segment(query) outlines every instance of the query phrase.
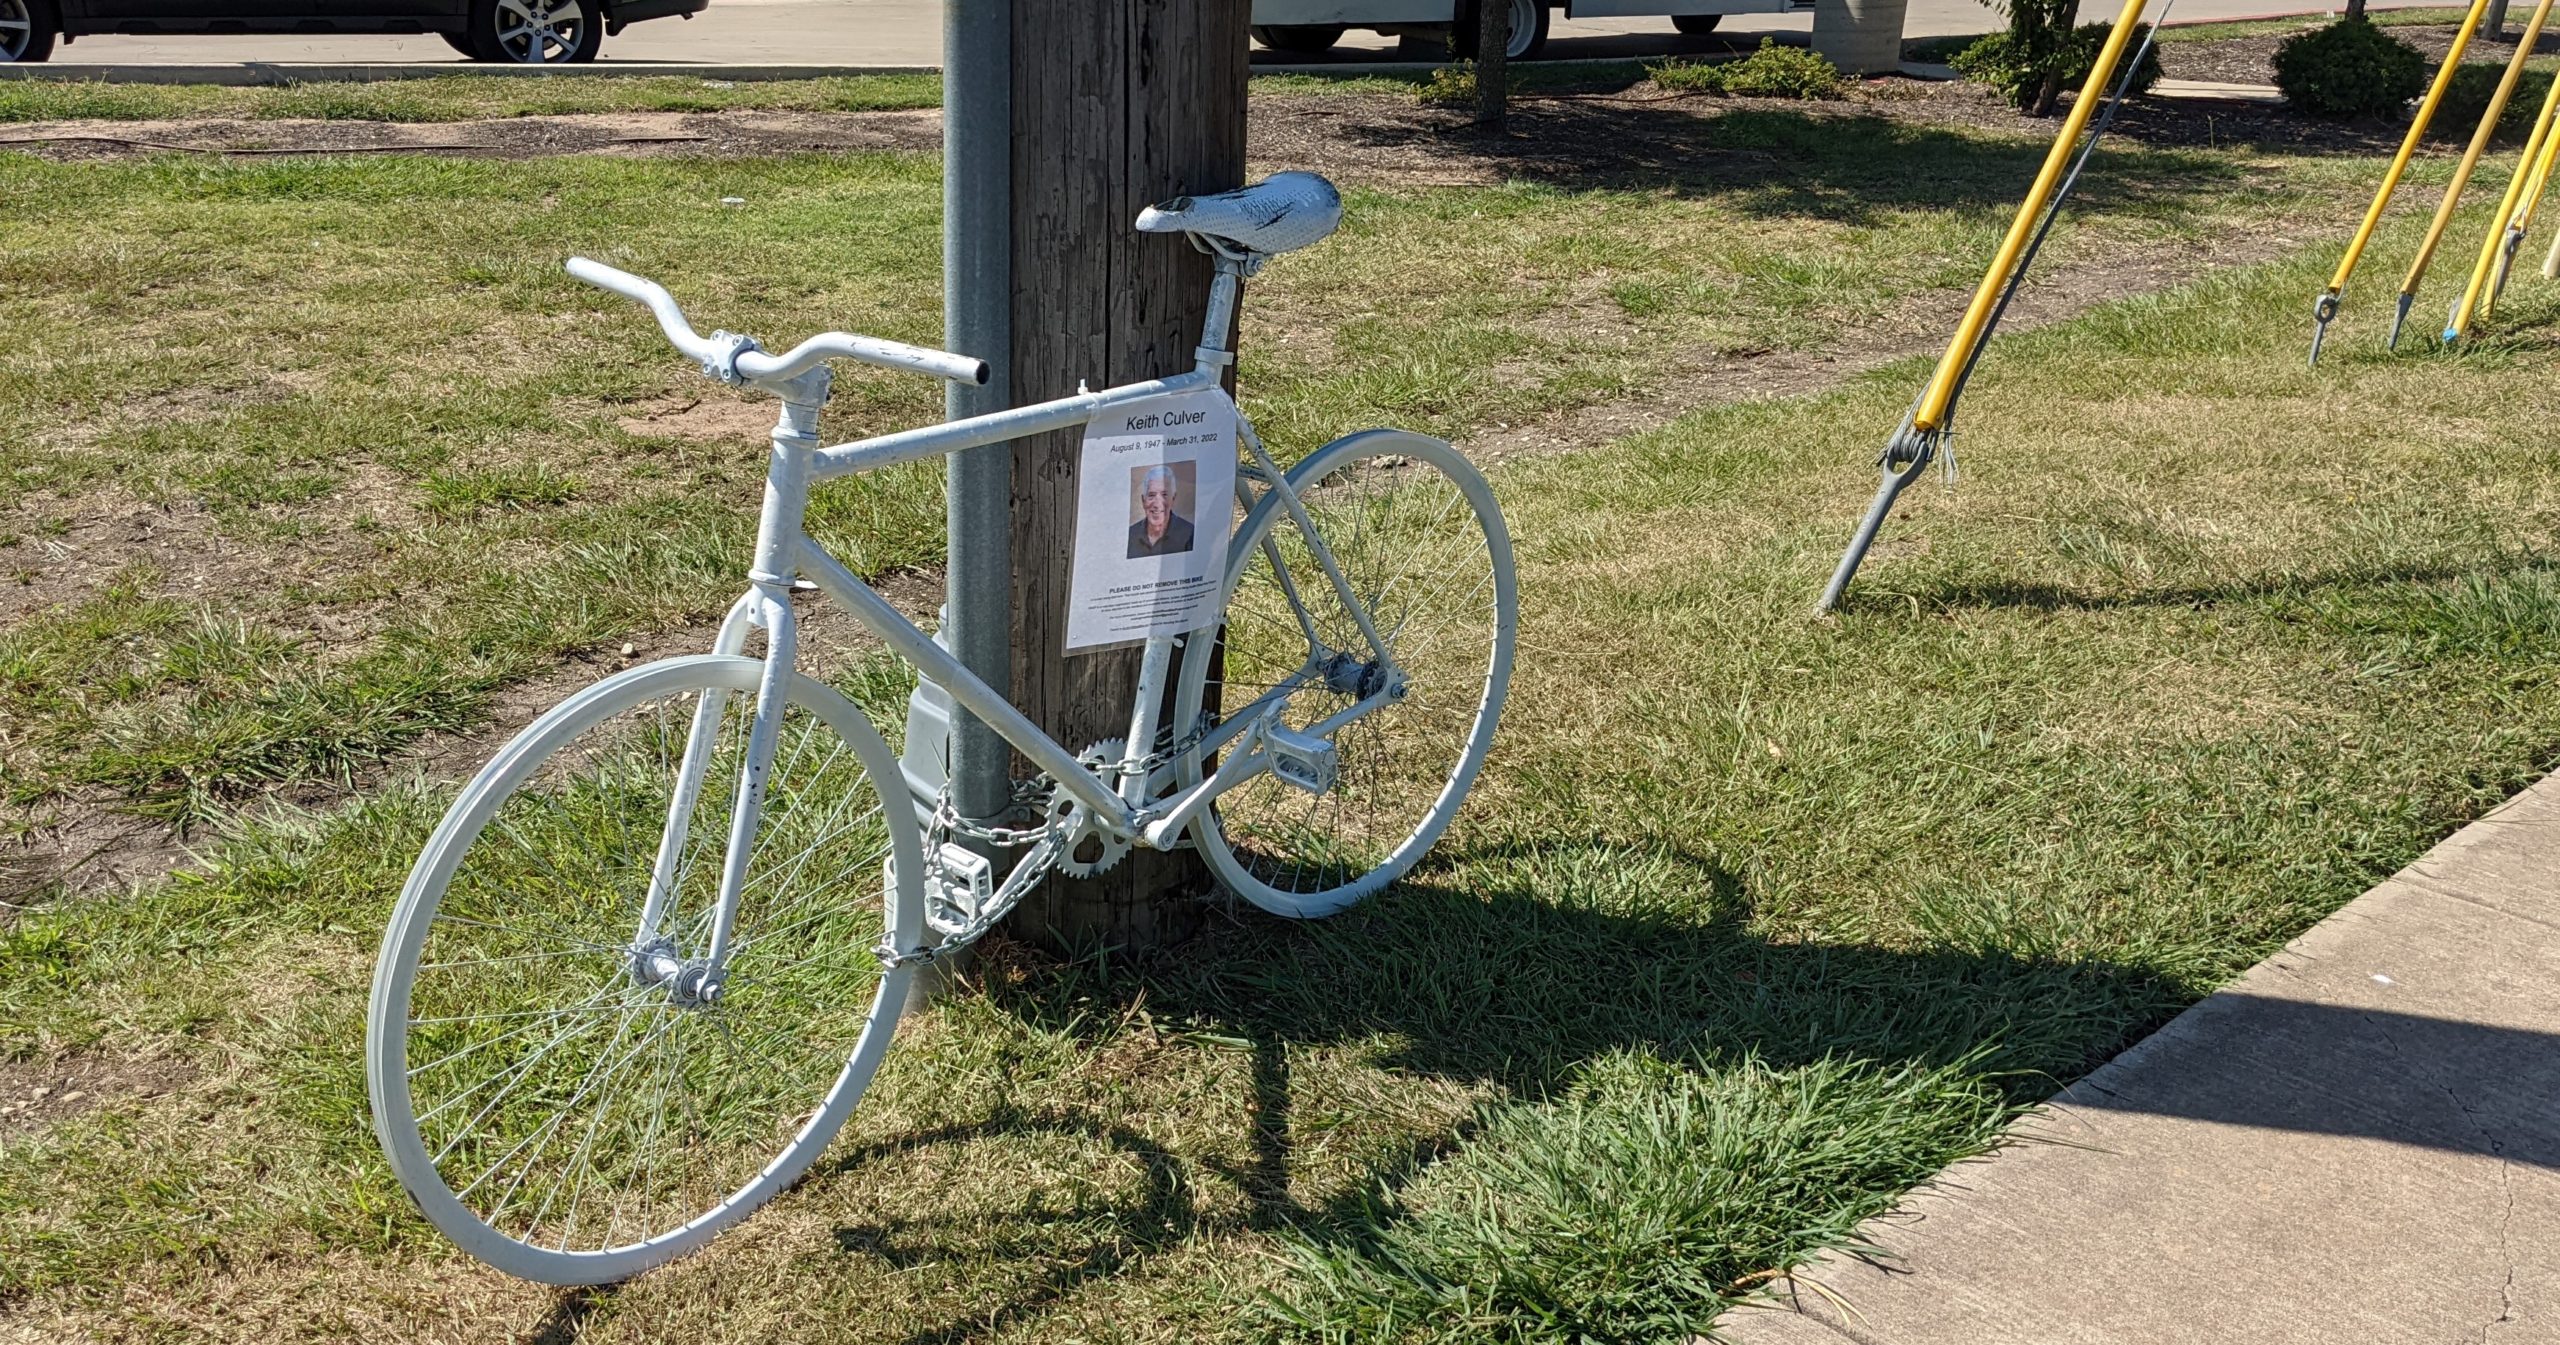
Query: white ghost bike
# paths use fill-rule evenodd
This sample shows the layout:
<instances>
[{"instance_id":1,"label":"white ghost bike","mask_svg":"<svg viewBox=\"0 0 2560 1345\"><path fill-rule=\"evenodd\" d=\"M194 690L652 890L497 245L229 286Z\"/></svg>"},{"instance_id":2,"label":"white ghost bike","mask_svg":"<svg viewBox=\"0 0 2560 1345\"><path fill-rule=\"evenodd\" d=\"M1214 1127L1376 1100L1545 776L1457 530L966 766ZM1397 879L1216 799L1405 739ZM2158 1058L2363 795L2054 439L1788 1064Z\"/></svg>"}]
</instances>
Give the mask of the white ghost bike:
<instances>
[{"instance_id":1,"label":"white ghost bike","mask_svg":"<svg viewBox=\"0 0 2560 1345\"><path fill-rule=\"evenodd\" d=\"M1319 177L1287 173L1255 187L1151 207L1139 228L1186 235L1217 259L1196 368L1180 375L847 444L823 447L816 432L834 358L983 382L980 360L835 332L776 356L726 332L700 337L658 284L579 258L572 275L648 306L671 341L712 376L781 398L752 569L710 652L624 670L569 698L519 734L466 786L418 857L386 932L372 989L366 1048L374 1127L395 1173L430 1220L469 1253L510 1274L560 1285L613 1282L692 1250L799 1178L852 1111L883 1057L918 964L974 941L1053 868L1089 873L1137 847L1194 846L1227 889L1276 914L1312 918L1354 903L1405 873L1445 830L1483 764L1506 693L1517 620L1511 545L1490 487L1445 441L1388 429L1350 435L1282 470L1241 417L1234 525L1215 623L1146 643L1127 738L1070 751L970 673L802 530L809 487L818 482L1081 424L1144 399L1220 388L1240 283L1274 253L1319 240L1339 221L1339 198ZM945 796L923 821L884 739L845 694L796 669L791 583L803 575L1034 765L1007 830L957 819ZM956 839L1016 848L1021 858L1001 884Z\"/></svg>"}]
</instances>

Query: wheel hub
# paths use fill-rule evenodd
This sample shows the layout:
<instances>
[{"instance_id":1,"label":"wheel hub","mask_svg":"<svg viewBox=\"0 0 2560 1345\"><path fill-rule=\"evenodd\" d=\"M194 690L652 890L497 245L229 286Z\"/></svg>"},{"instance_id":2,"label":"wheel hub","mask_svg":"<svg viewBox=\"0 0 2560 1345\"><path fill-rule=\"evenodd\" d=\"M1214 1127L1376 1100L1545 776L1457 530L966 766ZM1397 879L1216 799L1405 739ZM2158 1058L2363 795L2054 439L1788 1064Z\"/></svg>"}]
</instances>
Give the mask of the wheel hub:
<instances>
[{"instance_id":1,"label":"wheel hub","mask_svg":"<svg viewBox=\"0 0 2560 1345\"><path fill-rule=\"evenodd\" d=\"M671 1003L680 1008L704 1007L716 1003L720 996L723 983L712 976L708 959L681 957L672 940L661 937L633 949L631 971L637 985L664 987Z\"/></svg>"},{"instance_id":2,"label":"wheel hub","mask_svg":"<svg viewBox=\"0 0 2560 1345\"><path fill-rule=\"evenodd\" d=\"M509 0L500 7L504 13L517 19L517 27L501 30L500 41L511 56L524 63L549 63L555 44L563 61L576 51L586 20L580 0Z\"/></svg>"},{"instance_id":3,"label":"wheel hub","mask_svg":"<svg viewBox=\"0 0 2560 1345\"><path fill-rule=\"evenodd\" d=\"M1319 664L1319 674L1327 688L1337 694L1364 700L1376 694L1385 684L1386 670L1382 662L1377 660L1364 661L1347 652L1336 652Z\"/></svg>"},{"instance_id":4,"label":"wheel hub","mask_svg":"<svg viewBox=\"0 0 2560 1345\"><path fill-rule=\"evenodd\" d=\"M22 58L35 37L31 13L25 0L0 0L0 60L14 62Z\"/></svg>"}]
</instances>

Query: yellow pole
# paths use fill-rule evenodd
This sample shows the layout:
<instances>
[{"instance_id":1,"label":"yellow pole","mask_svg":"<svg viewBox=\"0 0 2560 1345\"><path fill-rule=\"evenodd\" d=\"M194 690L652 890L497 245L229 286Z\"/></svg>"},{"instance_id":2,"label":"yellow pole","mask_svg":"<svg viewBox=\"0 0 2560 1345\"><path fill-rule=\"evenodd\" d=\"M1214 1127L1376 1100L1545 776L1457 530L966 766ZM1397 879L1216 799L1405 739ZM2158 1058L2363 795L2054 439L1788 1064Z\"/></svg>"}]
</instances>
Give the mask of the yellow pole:
<instances>
[{"instance_id":1,"label":"yellow pole","mask_svg":"<svg viewBox=\"0 0 2560 1345\"><path fill-rule=\"evenodd\" d=\"M2315 303L2315 328L2310 359L2315 366L2327 326L2338 310L2343 290L2351 277L2408 165L2423 139L2472 39L2493 0L2473 0L2449 49L2379 187L2330 282Z\"/></svg>"},{"instance_id":2,"label":"yellow pole","mask_svg":"<svg viewBox=\"0 0 2560 1345\"><path fill-rule=\"evenodd\" d=\"M2401 288L2388 343L2394 346L2404 319L2468 181L2491 137L2551 10L2553 0L2540 0L2457 168Z\"/></svg>"},{"instance_id":3,"label":"yellow pole","mask_svg":"<svg viewBox=\"0 0 2560 1345\"><path fill-rule=\"evenodd\" d=\"M1923 434L1938 430L1945 421L1956 383L2021 252L2068 165L2072 151L2103 98L2112 74L2149 0L2126 0L2041 168L1930 379L1912 421L1912 429ZM2552 0L2541 0L2546 11Z\"/></svg>"},{"instance_id":4,"label":"yellow pole","mask_svg":"<svg viewBox=\"0 0 2560 1345\"><path fill-rule=\"evenodd\" d=\"M2533 177L2546 141L2550 138L2555 113L2560 113L2560 78L2554 78L2496 212L2492 219L2461 299L2455 305L2441 338L2448 344L2456 343L2467 333L2488 286L2529 182ZM2535 39L2529 32L2519 47L2520 54L2530 51Z\"/></svg>"},{"instance_id":5,"label":"yellow pole","mask_svg":"<svg viewBox=\"0 0 2560 1345\"><path fill-rule=\"evenodd\" d=\"M2479 315L2484 322L2491 316L2507 282L2511 277L2514 261L2529 231L2553 170L2555 152L2560 150L2560 124L2546 134L2539 156L2533 161L2533 173L2525 188L2524 197L2508 227L2492 282L2482 299ZM2555 87L2560 87L2560 79L2555 79Z\"/></svg>"},{"instance_id":6,"label":"yellow pole","mask_svg":"<svg viewBox=\"0 0 2560 1345\"><path fill-rule=\"evenodd\" d=\"M2543 264L2541 274L2546 278L2560 278L2560 234L2556 234L2554 243Z\"/></svg>"}]
</instances>

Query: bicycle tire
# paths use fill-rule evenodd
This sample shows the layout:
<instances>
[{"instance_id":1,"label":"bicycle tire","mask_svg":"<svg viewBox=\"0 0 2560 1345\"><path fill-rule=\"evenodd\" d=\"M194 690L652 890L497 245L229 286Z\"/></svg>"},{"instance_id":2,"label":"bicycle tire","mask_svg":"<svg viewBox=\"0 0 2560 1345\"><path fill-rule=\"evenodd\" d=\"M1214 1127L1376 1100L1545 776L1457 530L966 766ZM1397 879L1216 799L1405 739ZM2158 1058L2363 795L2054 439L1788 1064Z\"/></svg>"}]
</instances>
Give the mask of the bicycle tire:
<instances>
[{"instance_id":1,"label":"bicycle tire","mask_svg":"<svg viewBox=\"0 0 2560 1345\"><path fill-rule=\"evenodd\" d=\"M1337 913L1404 875L1443 835L1483 767L1506 699L1518 625L1516 581L1508 532L1489 482L1447 442L1403 431L1374 430L1329 443L1291 469L1286 476L1408 675L1413 694L1344 726L1333 735L1340 770L1333 787L1300 806L1288 786L1267 773L1221 796L1193 822L1192 836L1210 870L1227 889L1269 912L1298 919ZM1282 544L1298 530L1275 492L1265 492L1243 519L1231 544L1222 598L1219 657L1184 658L1174 722L1193 723L1214 699L1228 714L1321 653L1267 610L1277 604L1312 621L1330 651L1366 647L1310 554ZM1358 700L1359 695L1312 683L1287 693L1283 722L1304 729ZM1486 644L1480 664L1468 655L1411 665L1451 630L1480 623ZM1419 732L1387 737L1398 727L1456 726L1446 761L1424 750ZM1437 599L1451 599L1457 624L1417 633L1411 623L1431 615ZM1216 767L1196 755L1181 766L1184 783L1194 783ZM1396 586L1428 570L1433 586L1396 593ZM1414 541L1401 563L1385 564L1399 536ZM1407 817L1388 797L1428 800ZM1293 604L1276 577L1285 567L1299 596ZM1418 538L1411 524L1427 515L1435 522ZM1318 823L1330 800L1331 831ZM1349 816L1365 794L1365 817ZM1282 553L1275 568L1265 540ZM1481 575L1468 567L1480 552Z\"/></svg>"},{"instance_id":2,"label":"bicycle tire","mask_svg":"<svg viewBox=\"0 0 2560 1345\"><path fill-rule=\"evenodd\" d=\"M765 784L725 985L716 1003L685 1001L673 975L649 984L634 959L637 912L653 887L667 892L661 929L677 949L705 940L738 776L724 744L746 738L765 664L752 658L709 655L665 660L611 676L562 703L519 734L463 789L417 860L386 932L368 1011L368 1082L377 1136L395 1173L429 1220L464 1250L509 1275L561 1286L615 1282L693 1250L794 1182L823 1150L870 1084L905 1002L912 966L883 969L863 939L885 931L904 949L921 937L920 838L894 757L866 717L833 688L795 674ZM709 708L708 762L695 793L681 789L682 735ZM668 839L677 838L672 882L652 877ZM609 1213L580 1216L586 1200L610 1201Z\"/></svg>"}]
</instances>

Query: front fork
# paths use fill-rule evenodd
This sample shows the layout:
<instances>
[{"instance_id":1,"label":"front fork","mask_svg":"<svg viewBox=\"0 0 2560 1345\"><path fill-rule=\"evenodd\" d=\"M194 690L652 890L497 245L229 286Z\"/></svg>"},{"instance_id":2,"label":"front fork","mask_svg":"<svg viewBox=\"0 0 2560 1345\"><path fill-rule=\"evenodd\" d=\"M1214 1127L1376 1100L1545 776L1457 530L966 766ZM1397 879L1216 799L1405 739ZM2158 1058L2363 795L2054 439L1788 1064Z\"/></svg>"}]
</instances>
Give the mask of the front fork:
<instances>
[{"instance_id":1,"label":"front fork","mask_svg":"<svg viewBox=\"0 0 2560 1345\"><path fill-rule=\"evenodd\" d=\"M631 951L633 976L643 984L665 984L673 1001L686 1005L713 1005L721 995L770 773L796 667L796 618L789 599L813 453L819 444L818 421L831 377L823 366L795 381L774 432L750 591L733 604L715 640L714 653L741 655L753 628L766 631L763 667L728 828L718 891L713 905L707 945L693 952L669 920L685 869L682 861L727 711L728 692L705 688L694 711Z\"/></svg>"}]
</instances>

